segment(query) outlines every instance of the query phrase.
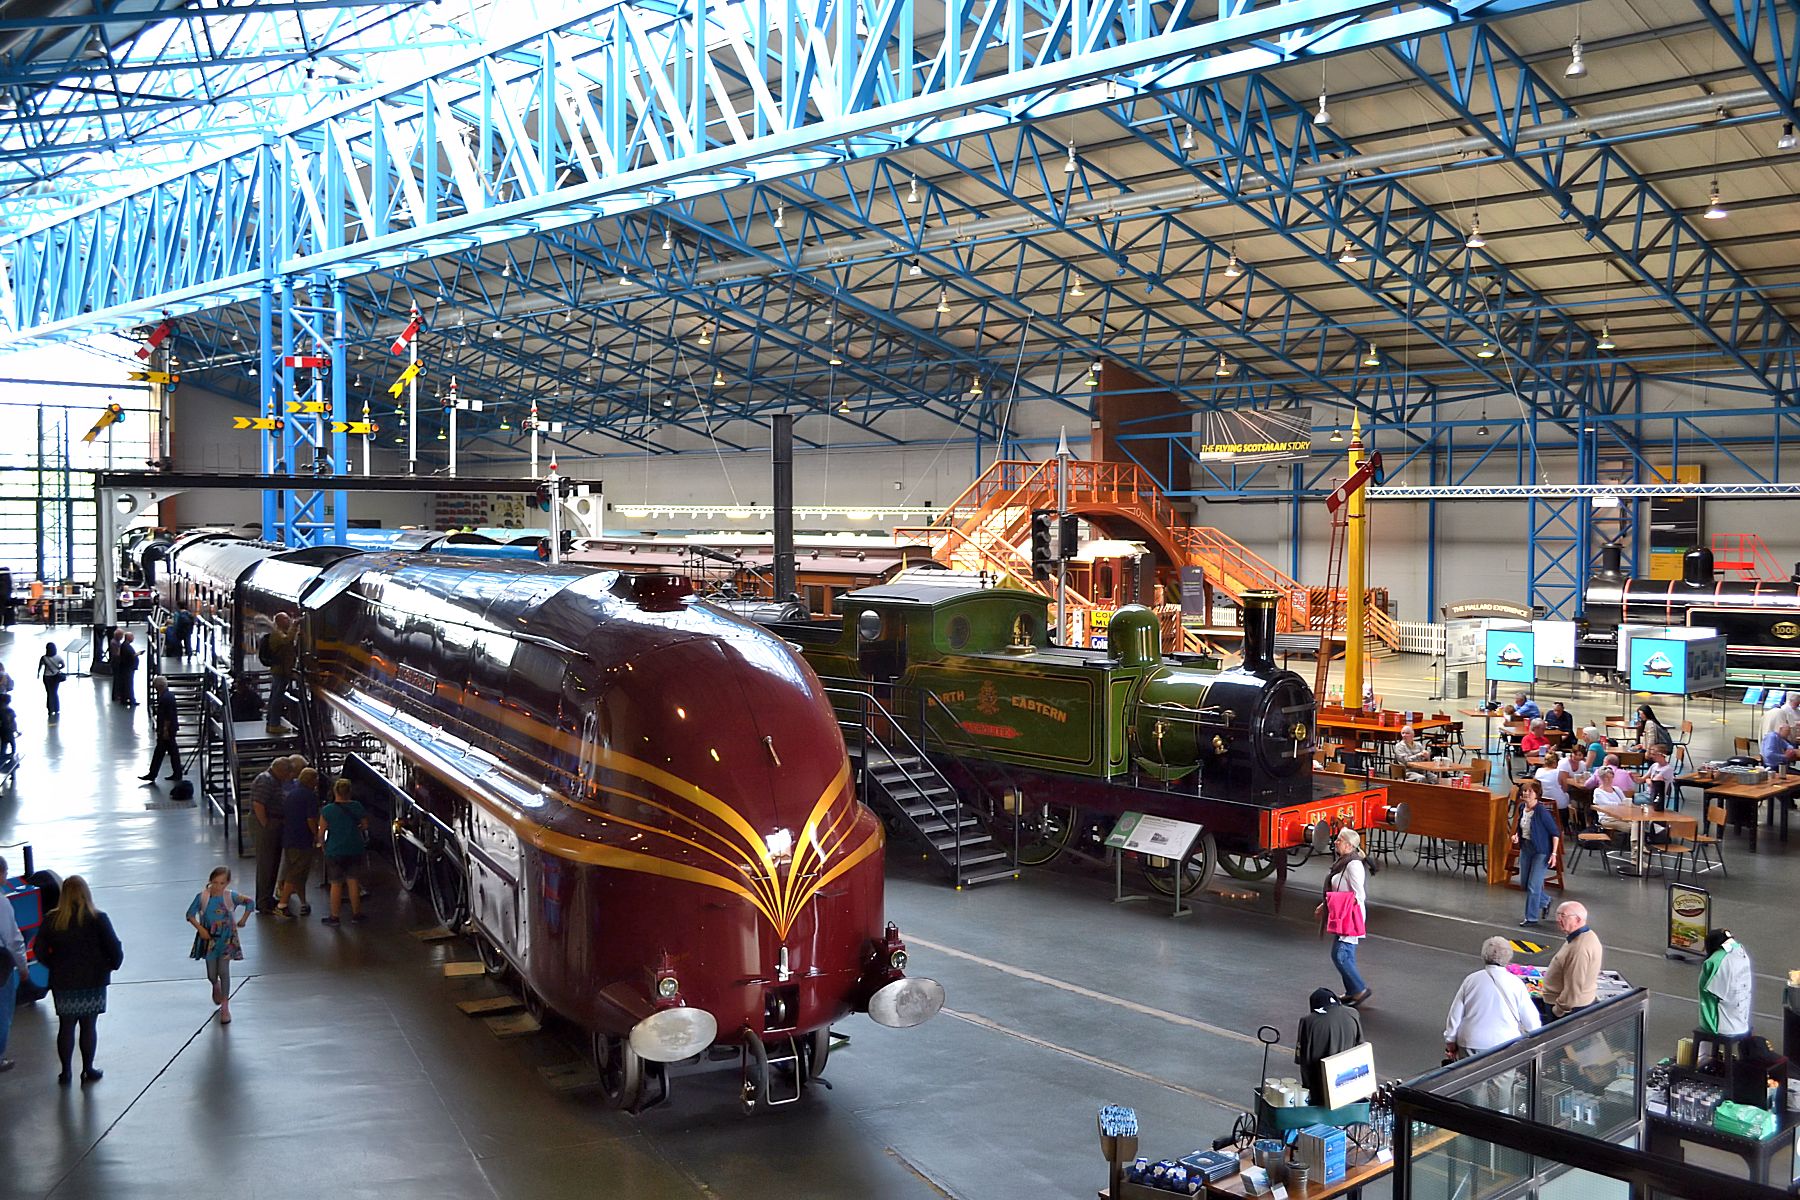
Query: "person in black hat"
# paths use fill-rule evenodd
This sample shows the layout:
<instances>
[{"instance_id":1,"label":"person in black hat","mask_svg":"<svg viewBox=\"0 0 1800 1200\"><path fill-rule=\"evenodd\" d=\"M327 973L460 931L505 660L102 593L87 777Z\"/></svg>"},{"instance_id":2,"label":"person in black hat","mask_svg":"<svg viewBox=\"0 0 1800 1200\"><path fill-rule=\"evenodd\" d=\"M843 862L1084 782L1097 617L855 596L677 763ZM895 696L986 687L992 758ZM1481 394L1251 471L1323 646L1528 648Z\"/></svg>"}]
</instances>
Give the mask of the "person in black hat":
<instances>
[{"instance_id":1,"label":"person in black hat","mask_svg":"<svg viewBox=\"0 0 1800 1200\"><path fill-rule=\"evenodd\" d=\"M1321 1105L1325 1102L1325 1091L1319 1065L1325 1059L1361 1044L1365 1041L1359 1015L1355 1010L1341 1004L1330 988L1318 988L1310 996L1308 1014L1301 1019L1296 1041L1295 1057L1312 1104Z\"/></svg>"}]
</instances>

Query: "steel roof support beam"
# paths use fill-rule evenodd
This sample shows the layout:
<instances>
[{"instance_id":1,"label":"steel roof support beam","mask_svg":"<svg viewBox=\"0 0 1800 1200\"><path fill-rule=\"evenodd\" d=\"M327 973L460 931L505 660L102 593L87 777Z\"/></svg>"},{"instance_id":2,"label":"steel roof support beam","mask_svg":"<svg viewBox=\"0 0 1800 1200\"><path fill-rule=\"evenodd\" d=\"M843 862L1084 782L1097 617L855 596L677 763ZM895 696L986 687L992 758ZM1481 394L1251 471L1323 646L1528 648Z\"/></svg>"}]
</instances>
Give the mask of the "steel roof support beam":
<instances>
[{"instance_id":1,"label":"steel roof support beam","mask_svg":"<svg viewBox=\"0 0 1800 1200\"><path fill-rule=\"evenodd\" d=\"M1690 216L1658 194L1616 150L1605 146L1587 153L1576 139L1526 148L1512 136L1519 122L1549 112L1575 119L1577 111L1489 28L1477 27L1466 31L1467 42L1436 36L1396 44L1388 50L1461 117L1483 132L1506 159L1560 203L1569 218L1738 368L1756 377L1772 396L1791 398L1800 385L1800 331L1722 253L1708 243ZM1715 280L1731 290L1729 297L1717 300L1708 290ZM1427 52L1442 59L1443 67L1425 60Z\"/></svg>"},{"instance_id":2,"label":"steel roof support beam","mask_svg":"<svg viewBox=\"0 0 1800 1200\"><path fill-rule=\"evenodd\" d=\"M1398 10L1374 0L1295 0L1255 6L1232 4L1213 20L1196 20L1190 7L1151 0L1043 0L1006 6L954 0L941 13L948 36L914 15L915 0L823 0L815 13L683 0L666 9L617 2L518 39L461 68L333 106L326 117L282 134L274 143L302 185L303 234L276 273L354 274L607 214L624 213L848 160L1106 104L1115 92L1188 85L1555 5L1561 0L1454 0ZM15 329L33 336L63 336L119 326L161 308L192 312L235 294L234 276L210 264L236 257L202 250L157 292L133 292L103 274L80 288L57 286L52 260L65 256L112 257L105 245L132 210L149 226L174 202L167 183L92 207L62 223L63 248L51 230L38 230L12 243ZM368 164L380 162L380 174L414 184L400 213L371 203ZM310 169L327 143L338 145L344 173ZM325 214L330 207L355 209L338 234ZM157 257L186 258L174 244L156 242ZM981 75L990 58L1005 66ZM556 120L542 107L553 96Z\"/></svg>"}]
</instances>

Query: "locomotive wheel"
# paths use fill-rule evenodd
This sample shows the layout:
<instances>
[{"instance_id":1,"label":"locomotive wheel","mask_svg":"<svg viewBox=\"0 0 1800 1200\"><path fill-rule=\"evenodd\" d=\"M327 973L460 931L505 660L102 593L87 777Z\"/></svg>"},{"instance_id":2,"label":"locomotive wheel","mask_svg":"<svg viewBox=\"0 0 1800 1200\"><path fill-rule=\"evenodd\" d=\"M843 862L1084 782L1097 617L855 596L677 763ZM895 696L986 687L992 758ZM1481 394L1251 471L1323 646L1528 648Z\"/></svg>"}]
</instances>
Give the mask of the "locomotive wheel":
<instances>
[{"instance_id":1,"label":"locomotive wheel","mask_svg":"<svg viewBox=\"0 0 1800 1200\"><path fill-rule=\"evenodd\" d=\"M1012 818L1018 824L1019 836L1018 860L1021 865L1036 866L1047 864L1059 856L1072 843L1079 821L1079 811L1074 806L1039 804L1022 810Z\"/></svg>"},{"instance_id":2,"label":"locomotive wheel","mask_svg":"<svg viewBox=\"0 0 1800 1200\"><path fill-rule=\"evenodd\" d=\"M609 1109L634 1110L642 1099L645 1079L644 1060L631 1050L625 1038L596 1033L592 1037L591 1048L600 1083L602 1100Z\"/></svg>"},{"instance_id":3,"label":"locomotive wheel","mask_svg":"<svg viewBox=\"0 0 1800 1200\"><path fill-rule=\"evenodd\" d=\"M431 857L426 866L427 881L434 913L443 926L452 930L460 929L467 915L467 881L461 866L446 848L440 847Z\"/></svg>"},{"instance_id":4,"label":"locomotive wheel","mask_svg":"<svg viewBox=\"0 0 1800 1200\"><path fill-rule=\"evenodd\" d=\"M1220 867L1232 878L1245 881L1256 881L1268 878L1275 871L1275 862L1272 854L1261 854L1257 855L1226 853L1220 856Z\"/></svg>"},{"instance_id":5,"label":"locomotive wheel","mask_svg":"<svg viewBox=\"0 0 1800 1200\"><path fill-rule=\"evenodd\" d=\"M1214 836L1209 832L1202 834L1185 865L1185 875L1181 883L1182 896L1191 896L1204 888L1211 878L1218 863L1219 857ZM1140 861L1141 871L1146 880L1155 890L1168 895L1174 895L1176 883L1175 863L1171 860L1152 856L1144 856Z\"/></svg>"},{"instance_id":6,"label":"locomotive wheel","mask_svg":"<svg viewBox=\"0 0 1800 1200\"><path fill-rule=\"evenodd\" d=\"M424 889L426 877L426 855L407 838L397 834L392 837L392 853L397 875L404 888L415 893Z\"/></svg>"},{"instance_id":7,"label":"locomotive wheel","mask_svg":"<svg viewBox=\"0 0 1800 1200\"><path fill-rule=\"evenodd\" d=\"M831 1040L830 1028L826 1027L815 1031L807 1036L801 1047L805 1062L804 1077L809 1082L819 1079L825 1069L829 1059Z\"/></svg>"},{"instance_id":8,"label":"locomotive wheel","mask_svg":"<svg viewBox=\"0 0 1800 1200\"><path fill-rule=\"evenodd\" d=\"M760 1107L767 1106L769 1091L769 1065L766 1046L754 1032L746 1031L744 1046L745 1062L740 1102L746 1115L754 1115Z\"/></svg>"},{"instance_id":9,"label":"locomotive wheel","mask_svg":"<svg viewBox=\"0 0 1800 1200\"><path fill-rule=\"evenodd\" d=\"M477 929L474 936L480 960L488 976L497 979L503 979L510 971L510 964L494 940Z\"/></svg>"}]
</instances>

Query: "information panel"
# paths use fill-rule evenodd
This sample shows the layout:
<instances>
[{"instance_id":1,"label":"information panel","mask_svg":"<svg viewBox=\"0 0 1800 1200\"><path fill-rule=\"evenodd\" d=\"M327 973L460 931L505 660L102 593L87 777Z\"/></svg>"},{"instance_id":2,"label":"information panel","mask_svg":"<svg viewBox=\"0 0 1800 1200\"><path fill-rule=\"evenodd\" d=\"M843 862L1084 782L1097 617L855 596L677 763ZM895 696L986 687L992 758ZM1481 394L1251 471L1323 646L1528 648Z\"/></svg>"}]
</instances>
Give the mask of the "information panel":
<instances>
[{"instance_id":1,"label":"information panel","mask_svg":"<svg viewBox=\"0 0 1800 1200\"><path fill-rule=\"evenodd\" d=\"M1530 629L1489 629L1486 633L1486 675L1489 680L1530 684L1536 681L1535 637Z\"/></svg>"},{"instance_id":2,"label":"information panel","mask_svg":"<svg viewBox=\"0 0 1800 1200\"><path fill-rule=\"evenodd\" d=\"M1631 690L1663 695L1685 695L1721 687L1725 682L1725 639L1721 637L1646 636L1641 634L1631 639L1629 677ZM1673 636L1682 632L1671 630Z\"/></svg>"},{"instance_id":3,"label":"information panel","mask_svg":"<svg viewBox=\"0 0 1800 1200\"><path fill-rule=\"evenodd\" d=\"M1574 621L1533 621L1531 627L1534 640L1534 662L1538 667L1569 668L1575 666L1576 629Z\"/></svg>"},{"instance_id":4,"label":"information panel","mask_svg":"<svg viewBox=\"0 0 1800 1200\"><path fill-rule=\"evenodd\" d=\"M1128 812L1122 815L1104 843L1108 848L1129 850L1169 859L1185 858L1202 829L1200 825L1152 815Z\"/></svg>"}]
</instances>

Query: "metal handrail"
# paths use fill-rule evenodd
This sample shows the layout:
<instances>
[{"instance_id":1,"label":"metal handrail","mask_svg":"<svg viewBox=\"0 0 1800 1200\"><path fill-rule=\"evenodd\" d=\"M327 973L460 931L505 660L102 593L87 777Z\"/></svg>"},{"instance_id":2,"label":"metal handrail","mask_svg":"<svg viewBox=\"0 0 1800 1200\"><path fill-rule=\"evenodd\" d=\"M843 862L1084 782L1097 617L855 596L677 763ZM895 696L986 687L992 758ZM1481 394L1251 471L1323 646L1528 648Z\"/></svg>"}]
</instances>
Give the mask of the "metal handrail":
<instances>
[{"instance_id":1,"label":"metal handrail","mask_svg":"<svg viewBox=\"0 0 1800 1200\"><path fill-rule=\"evenodd\" d=\"M869 731L870 708L883 716L923 763L949 787L953 797L957 795L955 787L931 761L926 751L907 732L899 719L874 696L871 684L861 684L857 681L840 681L851 686L832 687L828 682L825 689L828 696L851 695L862 707L860 726L862 735L865 773L868 768L868 756L872 747L886 756L891 766L902 771L920 797L954 834L954 868L960 883L962 868L962 841L960 827L934 798L924 792L906 769L902 767L892 749Z\"/></svg>"},{"instance_id":2,"label":"metal handrail","mask_svg":"<svg viewBox=\"0 0 1800 1200\"><path fill-rule=\"evenodd\" d=\"M928 688L919 687L914 689L926 700L927 704L942 712L949 720L952 727L962 732L967 737L954 713L936 692ZM1002 763L988 759L1006 780L1013 794L1023 800L1023 790L1010 770ZM1022 806L1011 822L1012 830L1012 862L1016 868L1018 861L1019 829ZM942 742L948 741L941 732L934 728L930 720L921 712L921 735L928 737L934 735ZM992 811L998 807L992 792L980 778L971 774L969 776L982 791ZM979 748L970 738L965 744L972 753L979 753Z\"/></svg>"}]
</instances>

